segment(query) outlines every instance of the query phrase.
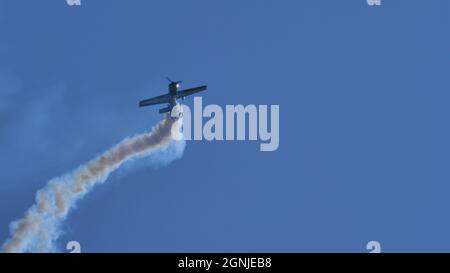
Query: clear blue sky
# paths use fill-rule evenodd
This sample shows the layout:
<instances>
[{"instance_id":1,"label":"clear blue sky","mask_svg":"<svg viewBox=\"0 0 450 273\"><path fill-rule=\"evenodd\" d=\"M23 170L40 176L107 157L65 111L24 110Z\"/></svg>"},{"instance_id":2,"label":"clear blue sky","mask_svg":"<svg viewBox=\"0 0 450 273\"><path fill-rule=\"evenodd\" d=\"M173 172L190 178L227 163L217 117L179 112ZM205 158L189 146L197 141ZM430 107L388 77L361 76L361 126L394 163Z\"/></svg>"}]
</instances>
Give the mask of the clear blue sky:
<instances>
[{"instance_id":1,"label":"clear blue sky","mask_svg":"<svg viewBox=\"0 0 450 273\"><path fill-rule=\"evenodd\" d=\"M107 149L127 136L145 131L161 119L156 108L138 109L137 102L167 89L165 76L184 80L187 86L206 83L209 89L202 98L205 104L280 104L280 146L277 152L261 153L257 142L188 142L184 157L166 167L143 167L116 174L86 197L70 215L63 228L65 232L58 242L62 248L69 240L78 240L85 252L261 251L282 252L334 251L365 252L366 242L379 240L383 251L450 251L450 165L449 94L450 2L446 0L384 1L381 7L369 7L364 0L246 1L118 1L82 0L82 7L68 7L64 0L20 1L0 0L0 242L8 237L10 221L21 217L34 200L34 193L51 178L69 171Z\"/></svg>"}]
</instances>

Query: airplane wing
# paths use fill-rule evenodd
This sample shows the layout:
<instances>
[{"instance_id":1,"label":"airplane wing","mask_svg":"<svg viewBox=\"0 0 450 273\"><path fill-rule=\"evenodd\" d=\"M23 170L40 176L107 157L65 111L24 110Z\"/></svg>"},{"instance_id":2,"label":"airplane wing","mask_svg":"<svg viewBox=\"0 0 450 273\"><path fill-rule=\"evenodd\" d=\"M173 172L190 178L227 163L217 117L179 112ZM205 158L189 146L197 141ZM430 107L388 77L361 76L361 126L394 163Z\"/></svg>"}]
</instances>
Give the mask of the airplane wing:
<instances>
[{"instance_id":1,"label":"airplane wing","mask_svg":"<svg viewBox=\"0 0 450 273\"><path fill-rule=\"evenodd\" d=\"M193 88L182 90L177 92L176 97L179 98L185 97L199 92L203 91L207 89L207 87L208 86L204 85L202 86L201 86Z\"/></svg>"},{"instance_id":2,"label":"airplane wing","mask_svg":"<svg viewBox=\"0 0 450 273\"><path fill-rule=\"evenodd\" d=\"M140 107L159 104L166 103L168 103L170 100L170 96L167 94L159 96L144 100L140 101L139 104Z\"/></svg>"}]
</instances>

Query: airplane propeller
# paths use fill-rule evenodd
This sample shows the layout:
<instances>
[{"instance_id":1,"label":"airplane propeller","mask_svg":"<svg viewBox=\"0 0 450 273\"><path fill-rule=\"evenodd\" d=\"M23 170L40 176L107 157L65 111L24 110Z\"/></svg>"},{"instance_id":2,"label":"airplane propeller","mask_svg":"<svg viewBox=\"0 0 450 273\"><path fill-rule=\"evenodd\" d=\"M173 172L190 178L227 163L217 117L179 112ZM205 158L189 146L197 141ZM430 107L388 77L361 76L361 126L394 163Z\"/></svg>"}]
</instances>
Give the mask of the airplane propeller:
<instances>
[{"instance_id":1,"label":"airplane propeller","mask_svg":"<svg viewBox=\"0 0 450 273\"><path fill-rule=\"evenodd\" d=\"M174 84L182 83L182 81L173 81L168 77L165 78L170 82Z\"/></svg>"}]
</instances>

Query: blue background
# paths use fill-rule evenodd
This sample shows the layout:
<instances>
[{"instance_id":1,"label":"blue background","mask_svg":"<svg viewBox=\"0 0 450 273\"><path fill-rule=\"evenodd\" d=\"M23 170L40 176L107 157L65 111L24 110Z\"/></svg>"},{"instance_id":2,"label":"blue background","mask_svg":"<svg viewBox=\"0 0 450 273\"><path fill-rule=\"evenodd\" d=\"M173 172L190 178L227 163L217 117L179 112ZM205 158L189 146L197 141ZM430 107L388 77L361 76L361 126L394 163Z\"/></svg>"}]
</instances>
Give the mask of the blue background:
<instances>
[{"instance_id":1,"label":"blue background","mask_svg":"<svg viewBox=\"0 0 450 273\"><path fill-rule=\"evenodd\" d=\"M280 104L280 146L277 152L259 152L259 142L189 141L183 158L165 167L141 167L114 174L106 184L98 187L77 205L63 226L65 232L58 242L62 249L69 240L79 240L83 252L181 252L185 251L366 252L366 242L378 239L384 252L409 251L450 251L450 191L448 166L450 162L449 95L450 2L445 0L383 1L380 7L369 7L364 0L246 1L118 1L82 0L82 7L70 7L63 1L0 1L0 241L8 238L10 221L21 217L34 200L34 194L51 178L67 172L104 151L125 137L148 130L161 119L155 107L138 109L137 101L166 91L165 76L185 80L185 87L207 83L209 89L203 96L203 104ZM184 102L192 106L192 98Z\"/></svg>"}]
</instances>

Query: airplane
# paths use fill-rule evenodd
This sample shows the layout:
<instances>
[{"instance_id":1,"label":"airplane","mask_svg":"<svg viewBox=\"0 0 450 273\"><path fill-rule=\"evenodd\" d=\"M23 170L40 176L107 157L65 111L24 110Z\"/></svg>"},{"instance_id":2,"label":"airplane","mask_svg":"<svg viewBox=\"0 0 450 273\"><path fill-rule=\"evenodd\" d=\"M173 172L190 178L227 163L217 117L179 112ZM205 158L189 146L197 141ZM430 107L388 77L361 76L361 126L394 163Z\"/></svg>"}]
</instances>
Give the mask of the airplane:
<instances>
[{"instance_id":1,"label":"airplane","mask_svg":"<svg viewBox=\"0 0 450 273\"><path fill-rule=\"evenodd\" d=\"M170 83L168 86L168 92L169 93L144 100L139 102L139 107L141 107L159 104L168 103L167 107L160 109L158 113L166 113L171 111L173 107L177 105L177 99L181 98L182 99L193 94L203 91L207 90L207 85L200 86L183 90L178 90L182 81L172 81L168 76L167 79Z\"/></svg>"}]
</instances>

